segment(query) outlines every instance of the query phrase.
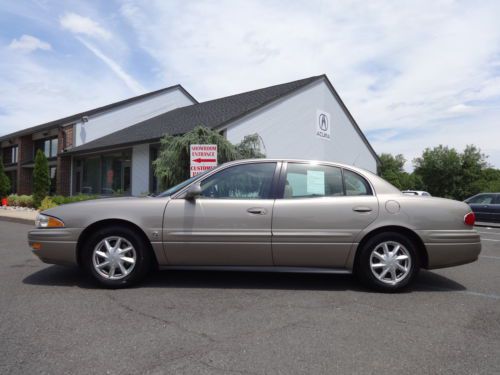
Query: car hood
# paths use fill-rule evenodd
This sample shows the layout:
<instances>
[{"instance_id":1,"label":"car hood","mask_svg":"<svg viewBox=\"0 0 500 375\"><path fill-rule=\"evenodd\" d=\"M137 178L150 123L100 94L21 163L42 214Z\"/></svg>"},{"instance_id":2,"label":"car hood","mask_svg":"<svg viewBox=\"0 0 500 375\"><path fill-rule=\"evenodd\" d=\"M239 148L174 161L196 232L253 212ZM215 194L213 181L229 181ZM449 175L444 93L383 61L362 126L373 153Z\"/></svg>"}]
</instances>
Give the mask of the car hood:
<instances>
[{"instance_id":1,"label":"car hood","mask_svg":"<svg viewBox=\"0 0 500 375\"><path fill-rule=\"evenodd\" d=\"M165 206L171 197L120 197L118 198L104 198L66 204L43 211L42 214L49 215L58 218L64 222L66 227L80 228L84 228L93 223L104 220L123 220L131 222L141 226L146 222L150 225L161 227Z\"/></svg>"}]
</instances>

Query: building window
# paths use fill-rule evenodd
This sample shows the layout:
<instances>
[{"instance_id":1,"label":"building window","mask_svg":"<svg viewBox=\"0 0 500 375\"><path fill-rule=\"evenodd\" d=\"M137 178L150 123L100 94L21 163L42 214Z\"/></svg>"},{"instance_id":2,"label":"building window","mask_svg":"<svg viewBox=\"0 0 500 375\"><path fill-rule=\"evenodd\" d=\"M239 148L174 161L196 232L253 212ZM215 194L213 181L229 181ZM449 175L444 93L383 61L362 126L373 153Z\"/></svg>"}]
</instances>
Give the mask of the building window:
<instances>
[{"instance_id":1,"label":"building window","mask_svg":"<svg viewBox=\"0 0 500 375\"><path fill-rule=\"evenodd\" d=\"M11 148L11 163L17 163L18 161L18 150L19 150L17 145Z\"/></svg>"},{"instance_id":2,"label":"building window","mask_svg":"<svg viewBox=\"0 0 500 375\"><path fill-rule=\"evenodd\" d=\"M54 158L57 156L58 150L58 137L53 137L55 138L43 139L35 141L34 146L35 154L35 156L38 149L42 150L47 158Z\"/></svg>"},{"instance_id":3,"label":"building window","mask_svg":"<svg viewBox=\"0 0 500 375\"><path fill-rule=\"evenodd\" d=\"M18 162L18 146L16 145L14 146L3 149L2 156L3 163L6 165L10 164L14 164Z\"/></svg>"},{"instance_id":4,"label":"building window","mask_svg":"<svg viewBox=\"0 0 500 375\"><path fill-rule=\"evenodd\" d=\"M130 195L131 191L131 150L127 151L112 153L83 158L76 161L75 166L75 189L76 193L105 195Z\"/></svg>"}]
</instances>

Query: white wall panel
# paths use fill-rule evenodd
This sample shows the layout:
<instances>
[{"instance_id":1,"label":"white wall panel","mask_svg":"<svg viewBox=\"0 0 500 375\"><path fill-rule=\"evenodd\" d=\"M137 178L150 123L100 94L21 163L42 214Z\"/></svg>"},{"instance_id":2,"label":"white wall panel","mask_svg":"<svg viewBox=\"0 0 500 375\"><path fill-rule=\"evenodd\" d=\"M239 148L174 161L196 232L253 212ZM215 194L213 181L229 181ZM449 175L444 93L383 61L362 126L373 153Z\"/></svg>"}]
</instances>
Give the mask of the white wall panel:
<instances>
[{"instance_id":1,"label":"white wall panel","mask_svg":"<svg viewBox=\"0 0 500 375\"><path fill-rule=\"evenodd\" d=\"M149 144L141 144L133 146L132 153L132 177L131 175L132 183L132 196L138 196L148 192L149 190L150 159Z\"/></svg>"},{"instance_id":2,"label":"white wall panel","mask_svg":"<svg viewBox=\"0 0 500 375\"><path fill-rule=\"evenodd\" d=\"M75 147L122 129L177 108L193 104L193 101L188 97L179 89L176 89L127 105L120 107L98 115L89 117L88 122L84 123L81 121L77 122L75 128Z\"/></svg>"},{"instance_id":3,"label":"white wall panel","mask_svg":"<svg viewBox=\"0 0 500 375\"><path fill-rule=\"evenodd\" d=\"M314 84L233 123L227 129L227 137L230 142L236 143L242 140L245 135L257 132L262 138L266 147L267 157L272 158L291 158L321 160L339 162L357 166L376 173L377 165L374 157L347 117L324 81L320 81ZM330 114L331 140L320 139L316 134L318 110L326 111Z\"/></svg>"}]
</instances>

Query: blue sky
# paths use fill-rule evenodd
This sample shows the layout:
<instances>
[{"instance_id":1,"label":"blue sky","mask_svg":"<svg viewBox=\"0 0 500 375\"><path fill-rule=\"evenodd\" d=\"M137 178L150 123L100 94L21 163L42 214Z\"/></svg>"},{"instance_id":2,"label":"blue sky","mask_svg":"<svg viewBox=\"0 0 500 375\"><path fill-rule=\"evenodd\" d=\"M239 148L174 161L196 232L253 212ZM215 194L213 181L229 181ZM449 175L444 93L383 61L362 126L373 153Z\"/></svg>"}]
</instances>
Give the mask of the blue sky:
<instances>
[{"instance_id":1,"label":"blue sky","mask_svg":"<svg viewBox=\"0 0 500 375\"><path fill-rule=\"evenodd\" d=\"M411 160L425 148L442 144L461 149L467 144L476 144L488 155L490 164L500 168L500 29L498 25L499 1L338 1L176 1L156 0L90 1L0 0L0 135L170 85L180 83L200 101L319 74L326 73L378 153L387 152L404 154L409 161L406 167L411 170Z\"/></svg>"}]
</instances>

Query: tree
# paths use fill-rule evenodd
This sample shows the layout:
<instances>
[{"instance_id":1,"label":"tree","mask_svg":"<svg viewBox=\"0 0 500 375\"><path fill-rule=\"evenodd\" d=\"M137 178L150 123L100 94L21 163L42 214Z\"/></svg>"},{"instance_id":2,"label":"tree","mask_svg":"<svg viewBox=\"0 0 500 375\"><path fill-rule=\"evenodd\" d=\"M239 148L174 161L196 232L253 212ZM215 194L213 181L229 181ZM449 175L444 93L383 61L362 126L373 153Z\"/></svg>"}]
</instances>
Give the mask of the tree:
<instances>
[{"instance_id":1,"label":"tree","mask_svg":"<svg viewBox=\"0 0 500 375\"><path fill-rule=\"evenodd\" d=\"M235 146L236 151L238 155L238 159L247 159L264 158L265 154L261 153L260 146L261 141L260 136L256 133L249 135L245 136L242 141Z\"/></svg>"},{"instance_id":2,"label":"tree","mask_svg":"<svg viewBox=\"0 0 500 375\"><path fill-rule=\"evenodd\" d=\"M11 185L9 177L5 174L3 162L0 157L0 198L7 196L7 195L10 191L11 187Z\"/></svg>"},{"instance_id":3,"label":"tree","mask_svg":"<svg viewBox=\"0 0 500 375\"><path fill-rule=\"evenodd\" d=\"M158 157L153 163L154 172L160 183L160 188L165 189L181 182L189 178L190 156L190 144L216 144L218 148L218 162L223 163L234 160L244 158L260 158L265 156L260 150L260 145L259 136L255 134L245 137L242 142L235 146L228 141L225 137L218 132L205 127L199 126L191 131L180 136L165 135L161 140L160 151Z\"/></svg>"},{"instance_id":4,"label":"tree","mask_svg":"<svg viewBox=\"0 0 500 375\"><path fill-rule=\"evenodd\" d=\"M406 160L403 155L399 154L395 156L385 153L379 155L380 163L378 167L378 174L396 187L401 190L416 189L421 189L423 184L421 179L417 176L404 171L404 167Z\"/></svg>"},{"instance_id":5,"label":"tree","mask_svg":"<svg viewBox=\"0 0 500 375\"><path fill-rule=\"evenodd\" d=\"M432 149L426 148L421 157L415 158L413 162L415 166L414 173L421 178L426 189L433 195L441 197L455 198L460 187L461 179L461 168L462 166L460 154L453 148L449 148L441 145Z\"/></svg>"},{"instance_id":6,"label":"tree","mask_svg":"<svg viewBox=\"0 0 500 375\"><path fill-rule=\"evenodd\" d=\"M49 170L48 161L44 153L39 149L36 154L33 175L33 203L35 208L39 207L43 199L49 194L50 184L50 177Z\"/></svg>"},{"instance_id":7,"label":"tree","mask_svg":"<svg viewBox=\"0 0 500 375\"><path fill-rule=\"evenodd\" d=\"M487 167L486 159L486 155L481 153L480 149L473 145L467 145L462 154L460 154L461 166L460 184L456 194L456 199L462 200L473 195L474 195L483 190L484 186L481 186L479 183L482 179L483 170Z\"/></svg>"}]
</instances>

